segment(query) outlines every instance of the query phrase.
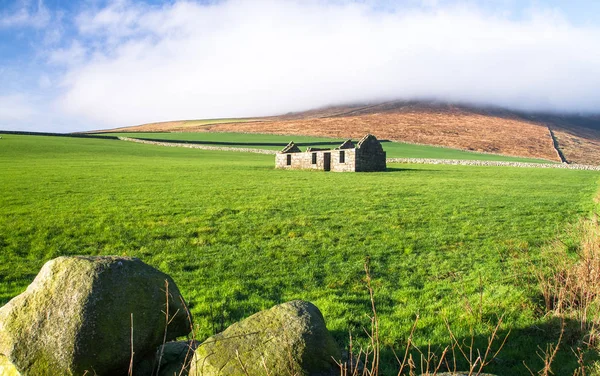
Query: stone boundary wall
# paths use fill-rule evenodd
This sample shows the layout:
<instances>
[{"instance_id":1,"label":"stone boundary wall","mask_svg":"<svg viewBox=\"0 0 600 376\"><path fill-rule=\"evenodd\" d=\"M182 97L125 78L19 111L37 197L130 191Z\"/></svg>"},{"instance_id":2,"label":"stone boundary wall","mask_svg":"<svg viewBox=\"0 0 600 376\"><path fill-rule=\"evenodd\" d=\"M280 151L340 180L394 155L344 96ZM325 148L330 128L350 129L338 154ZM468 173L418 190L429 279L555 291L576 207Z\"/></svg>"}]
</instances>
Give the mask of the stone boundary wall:
<instances>
[{"instance_id":1,"label":"stone boundary wall","mask_svg":"<svg viewBox=\"0 0 600 376\"><path fill-rule=\"evenodd\" d=\"M170 143L170 142L195 144L210 145L216 145L223 146L234 145L235 147L244 146L274 146L282 149L289 143L275 142L245 142L223 141L206 141L184 140L163 139L155 138L151 138L139 137L135 136L134 138L140 140L152 141L157 142L165 142ZM339 146L341 142L335 141L337 142L315 142L293 143L297 146L331 145Z\"/></svg>"},{"instance_id":2,"label":"stone boundary wall","mask_svg":"<svg viewBox=\"0 0 600 376\"><path fill-rule=\"evenodd\" d=\"M551 168L581 170L600 171L600 166L585 165L558 163L539 163L517 162L492 161L470 160L425 159L425 158L387 158L387 163L433 164L475 166L497 166L514 167L537 168ZM275 150L256 149L248 148L220 147L193 144L173 143L150 141L124 137L118 137L119 140L148 144L172 147L181 147L208 150L224 151L245 152L274 155L279 152Z\"/></svg>"},{"instance_id":3,"label":"stone boundary wall","mask_svg":"<svg viewBox=\"0 0 600 376\"><path fill-rule=\"evenodd\" d=\"M407 158L388 158L387 163L401 163L424 164L462 165L469 166L501 166L514 167L537 168L551 168L564 169L583 170L600 171L600 166L569 164L564 164L538 163L516 162L494 161L468 160L457 160L435 159Z\"/></svg>"},{"instance_id":4,"label":"stone boundary wall","mask_svg":"<svg viewBox=\"0 0 600 376\"><path fill-rule=\"evenodd\" d=\"M277 154L276 150L255 149L251 148L222 147L201 145L197 144L182 143L166 142L159 142L126 137L118 137L119 140L148 144L171 147L179 147L199 149L208 150L223 151L244 152L254 153L261 154L268 154L272 155Z\"/></svg>"},{"instance_id":5,"label":"stone boundary wall","mask_svg":"<svg viewBox=\"0 0 600 376\"><path fill-rule=\"evenodd\" d=\"M41 132L19 131L10 131L0 130L0 134L13 135L43 136L60 137L82 138L99 139L105 139L116 140L119 138L116 136L94 135L89 134L77 133L61 133Z\"/></svg>"},{"instance_id":6,"label":"stone boundary wall","mask_svg":"<svg viewBox=\"0 0 600 376\"><path fill-rule=\"evenodd\" d=\"M562 152L559 147L559 143L554 133L550 127L548 127L548 130L553 143L554 150L555 150L562 163L568 163L567 159L566 158Z\"/></svg>"}]
</instances>

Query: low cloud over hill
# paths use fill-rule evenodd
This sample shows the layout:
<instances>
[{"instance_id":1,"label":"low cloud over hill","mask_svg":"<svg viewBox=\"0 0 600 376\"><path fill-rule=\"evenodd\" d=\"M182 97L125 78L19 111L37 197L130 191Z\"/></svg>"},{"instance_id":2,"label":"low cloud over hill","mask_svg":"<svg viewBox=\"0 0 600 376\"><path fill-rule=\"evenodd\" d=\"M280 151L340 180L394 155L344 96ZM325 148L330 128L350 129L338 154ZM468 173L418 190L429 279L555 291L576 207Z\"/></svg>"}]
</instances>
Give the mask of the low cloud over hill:
<instances>
[{"instance_id":1,"label":"low cloud over hill","mask_svg":"<svg viewBox=\"0 0 600 376\"><path fill-rule=\"evenodd\" d=\"M536 5L516 11L482 2L433 2L411 1L396 6L386 1L256 1L228 0L208 3L179 1L156 5L126 1L110 1L103 5L91 3L70 9L69 17L58 18L59 10L47 9L50 22L39 25L41 36L55 29L61 31L54 40L30 45L43 46L35 55L39 71L19 74L22 64L15 62L13 68L0 70L5 87L0 92L0 107L10 106L19 110L16 114L0 112L0 128L25 126L39 130L79 130L120 126L166 120L273 115L341 103L406 99L429 99L499 106L520 110L583 114L600 110L600 51L600 29L597 25L570 19L564 9ZM20 24L12 28L26 28L28 24Z\"/></svg>"},{"instance_id":2,"label":"low cloud over hill","mask_svg":"<svg viewBox=\"0 0 600 376\"><path fill-rule=\"evenodd\" d=\"M420 101L388 101L388 102L328 107L302 112L290 113L282 116L240 119L224 119L200 121L179 121L148 124L117 129L130 132L164 131L203 132L244 132L323 136L340 138L349 137L358 138L369 132L383 138L400 141L446 146L467 150L546 159L560 161L550 133L552 129L561 152L569 163L600 164L600 118L593 116L573 115L569 116L544 113L526 113L494 107L479 107L442 102Z\"/></svg>"}]
</instances>

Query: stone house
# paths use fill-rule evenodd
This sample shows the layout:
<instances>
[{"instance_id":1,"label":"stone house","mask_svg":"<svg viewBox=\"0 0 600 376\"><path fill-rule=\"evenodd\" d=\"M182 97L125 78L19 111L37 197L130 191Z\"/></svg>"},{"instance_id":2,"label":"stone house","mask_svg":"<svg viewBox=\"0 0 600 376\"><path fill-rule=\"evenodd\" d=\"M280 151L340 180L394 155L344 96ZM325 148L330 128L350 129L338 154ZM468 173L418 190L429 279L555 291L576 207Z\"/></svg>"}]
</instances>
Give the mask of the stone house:
<instances>
[{"instance_id":1,"label":"stone house","mask_svg":"<svg viewBox=\"0 0 600 376\"><path fill-rule=\"evenodd\" d=\"M311 169L327 171L344 172L359 172L382 171L386 171L386 154L377 138L370 134L366 134L356 145L350 140L345 141L338 147L334 149L308 148L304 153L291 141L284 149L277 153L275 162L276 168L289 169Z\"/></svg>"}]
</instances>

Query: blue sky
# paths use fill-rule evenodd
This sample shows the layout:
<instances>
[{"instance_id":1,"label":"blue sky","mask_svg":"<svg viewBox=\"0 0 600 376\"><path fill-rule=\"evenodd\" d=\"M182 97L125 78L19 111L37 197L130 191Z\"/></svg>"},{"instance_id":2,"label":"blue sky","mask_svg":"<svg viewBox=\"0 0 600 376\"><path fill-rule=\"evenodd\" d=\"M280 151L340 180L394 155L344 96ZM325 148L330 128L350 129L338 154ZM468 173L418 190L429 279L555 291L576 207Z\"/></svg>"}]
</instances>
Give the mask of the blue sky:
<instances>
[{"instance_id":1,"label":"blue sky","mask_svg":"<svg viewBox=\"0 0 600 376\"><path fill-rule=\"evenodd\" d=\"M52 131L74 131L131 125L146 122L178 119L270 115L342 102L370 101L397 98L431 98L504 106L518 109L569 112L600 112L600 1L447 0L361 1L334 0L176 1L84 0L0 0L0 129Z\"/></svg>"}]
</instances>

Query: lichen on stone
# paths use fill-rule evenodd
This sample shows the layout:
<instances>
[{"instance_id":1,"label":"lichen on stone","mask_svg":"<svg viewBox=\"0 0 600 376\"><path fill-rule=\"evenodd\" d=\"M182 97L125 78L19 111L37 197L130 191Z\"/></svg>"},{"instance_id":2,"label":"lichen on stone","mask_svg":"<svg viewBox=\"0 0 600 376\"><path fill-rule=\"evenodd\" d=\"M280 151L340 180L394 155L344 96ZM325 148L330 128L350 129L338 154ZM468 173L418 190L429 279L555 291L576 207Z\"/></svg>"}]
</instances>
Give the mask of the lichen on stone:
<instances>
[{"instance_id":1,"label":"lichen on stone","mask_svg":"<svg viewBox=\"0 0 600 376\"><path fill-rule=\"evenodd\" d=\"M292 301L258 313L229 327L223 332L209 338L197 348L190 370L190 375L216 376L223 375L233 376L270 374L275 375L293 374L302 375L327 375L335 370L335 359L339 360L341 352L327 329L321 312L311 303L303 301Z\"/></svg>"},{"instance_id":2,"label":"lichen on stone","mask_svg":"<svg viewBox=\"0 0 600 376\"><path fill-rule=\"evenodd\" d=\"M162 343L165 329L166 296L166 283L169 291L169 315L172 320L167 330L167 341L186 334L191 330L186 307L175 284L170 277L135 258L115 257L77 257L61 257L47 262L33 282L24 293L16 297L0 309L0 353L6 356L23 375L81 375L87 372L100 375L117 374L127 370L131 355L131 333L133 317L133 347L135 355L140 357L153 350Z\"/></svg>"}]
</instances>

